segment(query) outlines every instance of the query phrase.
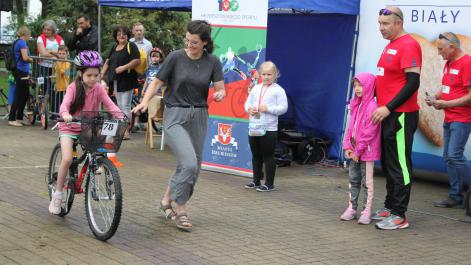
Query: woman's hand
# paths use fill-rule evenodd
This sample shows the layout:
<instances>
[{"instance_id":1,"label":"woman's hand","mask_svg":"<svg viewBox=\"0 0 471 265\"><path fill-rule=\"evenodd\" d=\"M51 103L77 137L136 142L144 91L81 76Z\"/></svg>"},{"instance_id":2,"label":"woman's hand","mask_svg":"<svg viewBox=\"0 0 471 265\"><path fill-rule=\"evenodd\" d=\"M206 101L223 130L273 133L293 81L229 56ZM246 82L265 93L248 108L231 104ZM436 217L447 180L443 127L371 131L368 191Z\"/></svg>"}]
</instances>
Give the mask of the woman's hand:
<instances>
[{"instance_id":1,"label":"woman's hand","mask_svg":"<svg viewBox=\"0 0 471 265\"><path fill-rule=\"evenodd\" d=\"M132 109L132 113L136 114L136 113L140 112L138 111L145 112L147 109L147 104L143 103L138 104L137 106Z\"/></svg>"},{"instance_id":2,"label":"woman's hand","mask_svg":"<svg viewBox=\"0 0 471 265\"><path fill-rule=\"evenodd\" d=\"M221 101L225 98L226 94L225 89L221 89L219 90L214 92L213 94L213 98L216 102L220 102Z\"/></svg>"},{"instance_id":3,"label":"woman's hand","mask_svg":"<svg viewBox=\"0 0 471 265\"><path fill-rule=\"evenodd\" d=\"M120 74L126 71L127 69L126 70L125 66L120 66L115 69L116 74Z\"/></svg>"},{"instance_id":4,"label":"woman's hand","mask_svg":"<svg viewBox=\"0 0 471 265\"><path fill-rule=\"evenodd\" d=\"M65 112L62 116L62 117L64 120L64 122L68 123L72 121L73 117L69 114L65 114Z\"/></svg>"}]
</instances>

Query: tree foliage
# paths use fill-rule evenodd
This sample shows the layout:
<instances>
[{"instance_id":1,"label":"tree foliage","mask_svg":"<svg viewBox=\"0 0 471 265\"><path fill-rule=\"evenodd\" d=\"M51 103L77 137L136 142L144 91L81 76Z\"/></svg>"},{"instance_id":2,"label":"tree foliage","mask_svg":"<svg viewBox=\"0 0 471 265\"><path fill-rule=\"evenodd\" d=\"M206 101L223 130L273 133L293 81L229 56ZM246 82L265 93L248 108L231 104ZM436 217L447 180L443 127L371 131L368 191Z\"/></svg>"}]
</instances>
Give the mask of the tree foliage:
<instances>
[{"instance_id":1,"label":"tree foliage","mask_svg":"<svg viewBox=\"0 0 471 265\"><path fill-rule=\"evenodd\" d=\"M184 36L186 23L191 19L190 13L184 12L177 12L142 9L135 9L111 7L104 6L102 8L101 25L101 46L103 54L107 53L114 43L112 32L115 26L120 25L128 26L131 30L133 23L140 22L144 25L146 30L145 37L152 42L153 45L161 48L167 53L172 50L183 46L182 40ZM41 34L41 26L44 21L48 19L54 20L57 24L60 33L66 41L70 39L76 27L76 19L79 15L84 14L88 15L91 19L93 24L98 25L98 11L97 0L41 0L42 4L42 15L36 20L29 23L28 24L34 38Z\"/></svg>"}]
</instances>

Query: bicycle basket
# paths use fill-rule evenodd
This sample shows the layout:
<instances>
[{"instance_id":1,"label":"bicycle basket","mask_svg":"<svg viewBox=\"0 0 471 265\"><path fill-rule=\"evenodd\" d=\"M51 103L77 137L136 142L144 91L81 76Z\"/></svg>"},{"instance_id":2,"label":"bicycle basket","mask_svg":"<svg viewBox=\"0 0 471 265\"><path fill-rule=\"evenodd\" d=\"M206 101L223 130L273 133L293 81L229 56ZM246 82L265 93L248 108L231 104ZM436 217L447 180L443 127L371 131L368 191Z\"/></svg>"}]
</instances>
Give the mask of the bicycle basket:
<instances>
[{"instance_id":1,"label":"bicycle basket","mask_svg":"<svg viewBox=\"0 0 471 265\"><path fill-rule=\"evenodd\" d=\"M88 111L87 111L81 111L81 125L80 142L89 152L112 153L118 152L125 132L129 123L123 113L119 112Z\"/></svg>"}]
</instances>

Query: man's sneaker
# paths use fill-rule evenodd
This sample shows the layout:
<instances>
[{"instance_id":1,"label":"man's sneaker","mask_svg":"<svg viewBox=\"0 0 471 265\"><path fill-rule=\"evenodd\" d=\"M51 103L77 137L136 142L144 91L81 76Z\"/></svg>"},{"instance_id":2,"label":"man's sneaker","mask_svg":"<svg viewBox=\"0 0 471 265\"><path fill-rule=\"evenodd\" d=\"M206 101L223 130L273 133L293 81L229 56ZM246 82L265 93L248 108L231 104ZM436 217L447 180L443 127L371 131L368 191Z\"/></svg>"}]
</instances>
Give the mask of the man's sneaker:
<instances>
[{"instance_id":1,"label":"man's sneaker","mask_svg":"<svg viewBox=\"0 0 471 265\"><path fill-rule=\"evenodd\" d=\"M380 222L376 223L376 228L384 230L392 230L408 228L409 226L407 219L393 214L390 214L390 216L384 220Z\"/></svg>"},{"instance_id":2,"label":"man's sneaker","mask_svg":"<svg viewBox=\"0 0 471 265\"><path fill-rule=\"evenodd\" d=\"M256 189L257 191L262 192L269 192L274 190L274 186L260 185L262 186L260 186L257 188Z\"/></svg>"},{"instance_id":3,"label":"man's sneaker","mask_svg":"<svg viewBox=\"0 0 471 265\"><path fill-rule=\"evenodd\" d=\"M57 215L61 213L62 194L63 193L57 194L58 193L53 193L50 203L49 207L49 211L52 215L53 214Z\"/></svg>"},{"instance_id":4,"label":"man's sneaker","mask_svg":"<svg viewBox=\"0 0 471 265\"><path fill-rule=\"evenodd\" d=\"M251 182L247 184L244 186L246 189L254 189L260 187L260 184L257 185L255 182Z\"/></svg>"},{"instance_id":5,"label":"man's sneaker","mask_svg":"<svg viewBox=\"0 0 471 265\"><path fill-rule=\"evenodd\" d=\"M447 198L447 199L439 201L434 201L433 204L435 207L446 208L463 208L463 204L454 200L450 198Z\"/></svg>"},{"instance_id":6,"label":"man's sneaker","mask_svg":"<svg viewBox=\"0 0 471 265\"><path fill-rule=\"evenodd\" d=\"M386 208L382 208L374 212L374 213L371 217L372 220L384 220L390 216L391 214L391 210Z\"/></svg>"}]
</instances>

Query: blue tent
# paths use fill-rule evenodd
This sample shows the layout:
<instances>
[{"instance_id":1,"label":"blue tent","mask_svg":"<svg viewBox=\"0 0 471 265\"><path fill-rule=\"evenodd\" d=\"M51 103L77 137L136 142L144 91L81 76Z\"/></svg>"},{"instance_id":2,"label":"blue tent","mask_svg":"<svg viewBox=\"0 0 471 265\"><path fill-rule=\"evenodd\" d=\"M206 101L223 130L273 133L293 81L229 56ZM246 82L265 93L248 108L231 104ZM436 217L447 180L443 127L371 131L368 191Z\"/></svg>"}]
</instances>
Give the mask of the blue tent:
<instances>
[{"instance_id":1,"label":"blue tent","mask_svg":"<svg viewBox=\"0 0 471 265\"><path fill-rule=\"evenodd\" d=\"M269 9L288 9L301 10L309 12L324 13L335 13L353 15L358 15L360 8L360 0L338 0L334 1L330 0L298 0L294 1L290 0L269 0ZM192 0L99 0L99 5L104 6L109 6L146 9L162 9L178 11L191 11L192 4Z\"/></svg>"},{"instance_id":2,"label":"blue tent","mask_svg":"<svg viewBox=\"0 0 471 265\"><path fill-rule=\"evenodd\" d=\"M269 0L269 9L266 58L275 62L280 69L281 75L279 82L285 89L288 95L290 103L288 112L282 117L281 121L294 121L294 125L297 131L329 138L332 143L329 152L330 157L341 157L342 147L341 143L346 115L345 107L350 93L350 82L353 71L354 54L358 30L358 16L360 9L360 0L299 0L295 1L287 0ZM191 11L191 0L99 0L99 6L112 6L132 8L146 8L185 11Z\"/></svg>"}]
</instances>

